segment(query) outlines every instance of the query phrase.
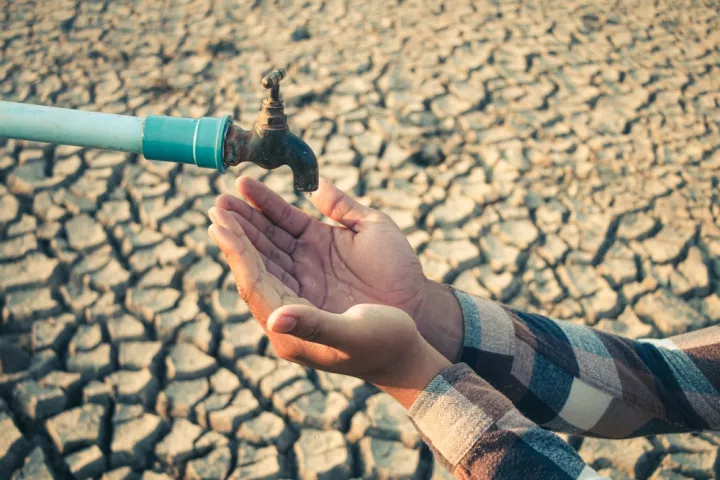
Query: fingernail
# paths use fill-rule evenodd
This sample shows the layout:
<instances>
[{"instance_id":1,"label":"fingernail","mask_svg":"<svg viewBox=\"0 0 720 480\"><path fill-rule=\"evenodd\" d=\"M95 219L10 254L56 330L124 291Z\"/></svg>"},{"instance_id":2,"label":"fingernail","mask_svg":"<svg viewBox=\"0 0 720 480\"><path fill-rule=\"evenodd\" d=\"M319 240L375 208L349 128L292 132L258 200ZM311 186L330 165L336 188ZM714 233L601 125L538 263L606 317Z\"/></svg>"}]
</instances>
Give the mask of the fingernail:
<instances>
[{"instance_id":1,"label":"fingernail","mask_svg":"<svg viewBox=\"0 0 720 480\"><path fill-rule=\"evenodd\" d=\"M208 210L208 215L212 223L218 223L215 214L215 207L213 207Z\"/></svg>"},{"instance_id":2,"label":"fingernail","mask_svg":"<svg viewBox=\"0 0 720 480\"><path fill-rule=\"evenodd\" d=\"M237 220L229 211L218 209L221 213L222 219L222 226L232 232L232 234L238 237L242 237L245 233L243 228Z\"/></svg>"},{"instance_id":3,"label":"fingernail","mask_svg":"<svg viewBox=\"0 0 720 480\"><path fill-rule=\"evenodd\" d=\"M274 332L281 333L286 333L292 331L295 327L297 323L297 319L295 317L283 315L277 318L273 324L272 328Z\"/></svg>"},{"instance_id":4,"label":"fingernail","mask_svg":"<svg viewBox=\"0 0 720 480\"><path fill-rule=\"evenodd\" d=\"M217 239L215 235L214 230L215 225L212 225L208 227L208 233L211 239L216 243L218 243Z\"/></svg>"},{"instance_id":5,"label":"fingernail","mask_svg":"<svg viewBox=\"0 0 720 480\"><path fill-rule=\"evenodd\" d=\"M227 212L222 209L217 207L213 207L214 209L214 216L217 220L218 224L222 226L227 229L228 227L226 224L227 216Z\"/></svg>"}]
</instances>

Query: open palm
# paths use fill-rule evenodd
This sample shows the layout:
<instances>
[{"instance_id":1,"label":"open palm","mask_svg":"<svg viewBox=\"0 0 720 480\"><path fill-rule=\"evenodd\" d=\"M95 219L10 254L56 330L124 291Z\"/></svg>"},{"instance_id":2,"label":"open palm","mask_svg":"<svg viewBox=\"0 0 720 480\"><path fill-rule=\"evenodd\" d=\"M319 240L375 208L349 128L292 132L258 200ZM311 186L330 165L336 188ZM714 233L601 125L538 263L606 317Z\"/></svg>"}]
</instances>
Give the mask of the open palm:
<instances>
[{"instance_id":1,"label":"open palm","mask_svg":"<svg viewBox=\"0 0 720 480\"><path fill-rule=\"evenodd\" d=\"M268 271L297 296L326 311L340 313L355 305L371 303L388 305L398 308L415 317L422 305L427 282L416 254L398 227L387 215L363 205L322 179L311 201L318 210L343 226L332 226L319 221L291 205L260 182L246 177L240 177L237 182L238 191L248 202L229 195L221 195L215 203L218 208L229 212L240 225L262 259Z\"/></svg>"},{"instance_id":2,"label":"open palm","mask_svg":"<svg viewBox=\"0 0 720 480\"><path fill-rule=\"evenodd\" d=\"M317 221L286 203L278 196L256 181L241 179L238 183L239 189L255 208L241 200L222 195L208 213L212 223L207 231L227 259L237 283L238 291L267 335L275 352L280 358L313 368L357 377L380 386L408 408L422 389L448 362L443 353L433 348L422 336L417 323L408 313L420 311L428 284L413 250L399 230L387 216L359 204L326 182L321 181L315 205L328 216L345 226L335 227Z\"/></svg>"}]
</instances>

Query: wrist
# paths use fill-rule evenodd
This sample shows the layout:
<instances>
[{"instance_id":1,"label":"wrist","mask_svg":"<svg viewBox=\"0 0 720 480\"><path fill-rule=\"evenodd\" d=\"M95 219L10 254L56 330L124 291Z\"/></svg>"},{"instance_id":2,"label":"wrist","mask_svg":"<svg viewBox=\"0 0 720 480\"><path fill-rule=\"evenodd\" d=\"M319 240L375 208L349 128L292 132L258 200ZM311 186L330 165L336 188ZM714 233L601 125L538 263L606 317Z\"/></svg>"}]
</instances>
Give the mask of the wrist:
<instances>
[{"instance_id":1,"label":"wrist","mask_svg":"<svg viewBox=\"0 0 720 480\"><path fill-rule=\"evenodd\" d=\"M463 314L460 304L455 295L447 285L426 279L422 303L414 320L421 335L450 362L455 363L459 360L463 344L464 330Z\"/></svg>"},{"instance_id":2,"label":"wrist","mask_svg":"<svg viewBox=\"0 0 720 480\"><path fill-rule=\"evenodd\" d=\"M380 377L369 381L391 396L408 410L420 394L441 371L453 365L448 359L429 344L422 336L418 335L418 340L414 348L409 349L403 359L394 366L391 372Z\"/></svg>"}]
</instances>

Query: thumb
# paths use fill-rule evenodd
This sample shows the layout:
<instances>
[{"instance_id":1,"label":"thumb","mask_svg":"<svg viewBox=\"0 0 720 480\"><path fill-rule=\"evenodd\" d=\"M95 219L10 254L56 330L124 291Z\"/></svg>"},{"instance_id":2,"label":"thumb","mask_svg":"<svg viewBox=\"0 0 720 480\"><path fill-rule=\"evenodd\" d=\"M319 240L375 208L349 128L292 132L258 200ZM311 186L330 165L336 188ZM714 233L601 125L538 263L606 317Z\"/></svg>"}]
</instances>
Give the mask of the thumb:
<instances>
[{"instance_id":1,"label":"thumb","mask_svg":"<svg viewBox=\"0 0 720 480\"><path fill-rule=\"evenodd\" d=\"M361 231L367 224L381 221L384 217L382 213L376 210L362 204L323 178L320 178L318 191L311 197L311 201L316 208L326 216L355 232Z\"/></svg>"},{"instance_id":2,"label":"thumb","mask_svg":"<svg viewBox=\"0 0 720 480\"><path fill-rule=\"evenodd\" d=\"M347 345L349 340L353 338L353 322L349 321L343 314L337 314L324 311L313 306L303 305L290 305L277 308L268 318L267 327L271 332L290 335L303 340L321 344L340 349Z\"/></svg>"},{"instance_id":3,"label":"thumb","mask_svg":"<svg viewBox=\"0 0 720 480\"><path fill-rule=\"evenodd\" d=\"M277 309L268 317L267 328L272 332L290 335L303 340L321 344L343 351L351 350L355 347L379 341L393 326L392 320L407 317L407 321L414 329L414 322L402 311L393 307L369 304L365 305L355 305L342 314L331 313L317 308L313 306L296 304L284 306Z\"/></svg>"}]
</instances>

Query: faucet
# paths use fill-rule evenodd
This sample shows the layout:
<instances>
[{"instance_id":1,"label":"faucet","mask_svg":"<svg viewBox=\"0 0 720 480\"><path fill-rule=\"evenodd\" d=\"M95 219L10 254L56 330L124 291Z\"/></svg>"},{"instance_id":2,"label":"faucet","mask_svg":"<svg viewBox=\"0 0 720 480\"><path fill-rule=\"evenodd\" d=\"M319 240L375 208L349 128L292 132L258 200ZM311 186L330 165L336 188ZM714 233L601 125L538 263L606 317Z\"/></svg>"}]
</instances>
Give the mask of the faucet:
<instances>
[{"instance_id":1,"label":"faucet","mask_svg":"<svg viewBox=\"0 0 720 480\"><path fill-rule=\"evenodd\" d=\"M234 124L229 114L221 118L205 117L197 119L152 115L145 118L0 101L0 137L130 152L143 154L147 159L189 164L216 169L223 174L229 167L248 161L269 170L285 165L289 166L293 173L295 190L313 193L318 187L319 174L316 156L305 142L290 131L280 93L280 82L286 75L285 70L278 68L262 79L262 86L270 91L263 101L253 129L249 132Z\"/></svg>"},{"instance_id":2,"label":"faucet","mask_svg":"<svg viewBox=\"0 0 720 480\"><path fill-rule=\"evenodd\" d=\"M245 161L249 161L263 168L271 170L286 164L291 168L294 178L294 188L299 191L309 192L317 190L319 176L317 159L309 146L289 130L282 100L280 96L280 82L285 76L284 69L277 69L262 79L262 86L269 90L268 97L263 100L254 128L248 132L235 125L229 126L224 145L224 160L227 165L233 166Z\"/></svg>"}]
</instances>

